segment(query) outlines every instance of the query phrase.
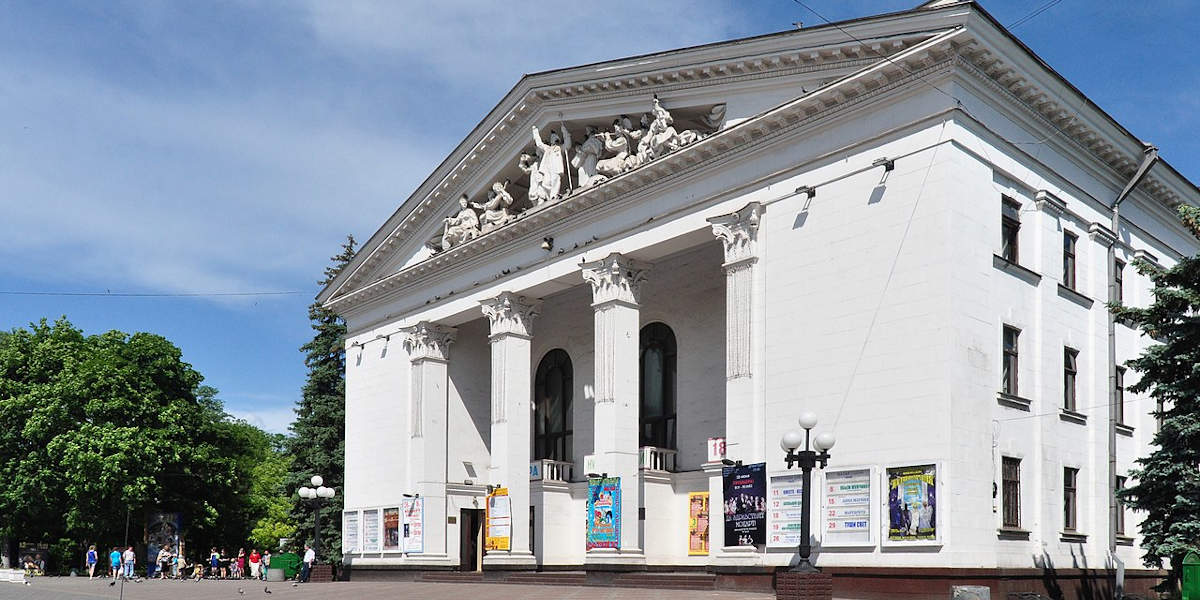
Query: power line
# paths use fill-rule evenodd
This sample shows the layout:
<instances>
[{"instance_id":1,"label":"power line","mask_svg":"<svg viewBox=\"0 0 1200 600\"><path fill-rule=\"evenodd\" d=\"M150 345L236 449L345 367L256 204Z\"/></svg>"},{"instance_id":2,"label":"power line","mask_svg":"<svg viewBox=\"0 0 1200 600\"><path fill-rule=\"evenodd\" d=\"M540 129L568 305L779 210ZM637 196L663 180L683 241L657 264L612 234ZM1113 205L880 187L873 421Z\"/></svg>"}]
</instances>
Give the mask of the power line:
<instances>
[{"instance_id":1,"label":"power line","mask_svg":"<svg viewBox=\"0 0 1200 600\"><path fill-rule=\"evenodd\" d=\"M1025 23L1041 14L1061 2L1063 0L1049 0L1047 3L1018 20L1009 25L1007 29L1011 30Z\"/></svg>"},{"instance_id":2,"label":"power line","mask_svg":"<svg viewBox=\"0 0 1200 600\"><path fill-rule=\"evenodd\" d=\"M173 293L150 293L116 292L107 291L101 292L57 292L0 290L0 295L21 296L90 297L160 297L164 298L179 297L238 297L295 295L305 293L300 291L231 292L195 292Z\"/></svg>"}]
</instances>

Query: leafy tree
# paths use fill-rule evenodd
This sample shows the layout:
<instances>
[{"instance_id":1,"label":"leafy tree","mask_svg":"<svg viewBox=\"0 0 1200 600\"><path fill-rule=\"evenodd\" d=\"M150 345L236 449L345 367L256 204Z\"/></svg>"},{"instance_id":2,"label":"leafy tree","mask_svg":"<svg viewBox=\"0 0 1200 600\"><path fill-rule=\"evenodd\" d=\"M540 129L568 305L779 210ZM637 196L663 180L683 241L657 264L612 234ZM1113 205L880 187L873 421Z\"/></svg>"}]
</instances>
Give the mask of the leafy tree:
<instances>
[{"instance_id":1,"label":"leafy tree","mask_svg":"<svg viewBox=\"0 0 1200 600\"><path fill-rule=\"evenodd\" d=\"M296 411L297 417L290 428L294 435L289 439L289 450L294 459L287 480L287 488L292 491L292 517L297 524L296 533L300 541L313 538L312 507L295 495L295 489L308 484L312 475L322 475L326 486L341 489L344 477L345 400L345 361L344 340L347 328L340 317L317 303L309 305L309 317L316 336L302 347L308 374ZM319 502L321 513L321 558L340 564L342 494L338 493L332 500ZM348 235L339 253L331 258L332 264L325 269L320 285L328 285L354 257L355 239Z\"/></svg>"},{"instance_id":2,"label":"leafy tree","mask_svg":"<svg viewBox=\"0 0 1200 600\"><path fill-rule=\"evenodd\" d=\"M255 504L256 511L261 514L249 535L251 545L261 550L267 548L276 549L281 538L292 538L295 533L295 525L290 513L292 503L285 483L293 460L286 452L286 438L279 434L270 437L270 451L253 469L252 474L251 503Z\"/></svg>"},{"instance_id":3,"label":"leafy tree","mask_svg":"<svg viewBox=\"0 0 1200 600\"><path fill-rule=\"evenodd\" d=\"M1135 483L1118 493L1130 507L1145 512L1141 527L1145 565L1160 568L1165 560L1172 572L1165 588L1176 590L1183 558L1189 550L1200 550L1200 381L1200 255L1182 259L1171 269L1159 270L1144 262L1136 262L1139 272L1152 278L1154 302L1147 308L1112 306L1118 316L1134 323L1146 334L1158 342L1145 350L1141 356L1126 363L1142 375L1137 384L1129 388L1136 392L1146 392L1159 402L1155 414L1162 424L1153 441L1155 448L1149 455L1138 460L1138 467L1130 473ZM1200 239L1200 208L1181 206L1178 213L1193 235Z\"/></svg>"}]
</instances>

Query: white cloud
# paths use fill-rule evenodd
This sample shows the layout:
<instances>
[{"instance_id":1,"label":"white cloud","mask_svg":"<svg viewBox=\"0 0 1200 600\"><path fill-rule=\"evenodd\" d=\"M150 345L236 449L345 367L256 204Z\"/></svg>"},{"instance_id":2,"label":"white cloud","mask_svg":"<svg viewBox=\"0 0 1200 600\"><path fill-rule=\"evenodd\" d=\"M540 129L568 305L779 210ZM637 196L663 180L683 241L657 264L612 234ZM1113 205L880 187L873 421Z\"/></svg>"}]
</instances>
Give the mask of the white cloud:
<instances>
[{"instance_id":1,"label":"white cloud","mask_svg":"<svg viewBox=\"0 0 1200 600\"><path fill-rule=\"evenodd\" d=\"M226 409L231 416L242 420L269 433L288 434L288 428L295 418L294 410L289 407L284 408L252 409Z\"/></svg>"}]
</instances>

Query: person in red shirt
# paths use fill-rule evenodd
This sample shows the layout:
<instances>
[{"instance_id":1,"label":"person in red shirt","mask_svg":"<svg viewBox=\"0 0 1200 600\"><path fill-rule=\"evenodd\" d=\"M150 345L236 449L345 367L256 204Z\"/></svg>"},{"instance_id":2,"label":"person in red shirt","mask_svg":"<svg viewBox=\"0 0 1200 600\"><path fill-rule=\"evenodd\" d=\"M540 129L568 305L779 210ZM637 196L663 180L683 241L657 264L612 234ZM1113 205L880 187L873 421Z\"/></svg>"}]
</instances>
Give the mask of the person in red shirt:
<instances>
[{"instance_id":1,"label":"person in red shirt","mask_svg":"<svg viewBox=\"0 0 1200 600\"><path fill-rule=\"evenodd\" d=\"M261 558L255 547L251 552L248 558L250 566L251 576L254 579L260 579L260 566Z\"/></svg>"}]
</instances>

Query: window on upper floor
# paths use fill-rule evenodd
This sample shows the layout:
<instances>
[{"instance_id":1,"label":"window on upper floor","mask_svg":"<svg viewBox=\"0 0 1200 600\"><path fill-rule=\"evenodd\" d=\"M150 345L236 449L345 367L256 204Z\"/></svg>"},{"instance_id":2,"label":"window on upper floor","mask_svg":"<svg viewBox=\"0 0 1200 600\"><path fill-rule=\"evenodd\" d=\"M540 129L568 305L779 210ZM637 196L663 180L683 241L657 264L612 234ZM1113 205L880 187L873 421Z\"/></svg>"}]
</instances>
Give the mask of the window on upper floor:
<instances>
[{"instance_id":1,"label":"window on upper floor","mask_svg":"<svg viewBox=\"0 0 1200 600\"><path fill-rule=\"evenodd\" d=\"M640 334L640 445L676 450L676 370L677 354L676 339L670 327L659 321L643 327Z\"/></svg>"},{"instance_id":2,"label":"window on upper floor","mask_svg":"<svg viewBox=\"0 0 1200 600\"><path fill-rule=\"evenodd\" d=\"M1020 222L1019 217L1020 205L1015 199L1005 196L1002 199L1002 212L1001 227L1002 235L1000 256L1011 263L1018 263L1019 255L1019 236Z\"/></svg>"},{"instance_id":3,"label":"window on upper floor","mask_svg":"<svg viewBox=\"0 0 1200 600\"><path fill-rule=\"evenodd\" d=\"M1006 528L1020 528L1020 471L1021 459L1003 456L1002 461L1002 526Z\"/></svg>"},{"instance_id":4,"label":"window on upper floor","mask_svg":"<svg viewBox=\"0 0 1200 600\"><path fill-rule=\"evenodd\" d=\"M1115 260L1114 267L1114 296L1113 300L1118 303L1123 303L1123 271L1125 267L1125 263L1119 260Z\"/></svg>"},{"instance_id":5,"label":"window on upper floor","mask_svg":"<svg viewBox=\"0 0 1200 600\"><path fill-rule=\"evenodd\" d=\"M573 366L568 354L563 349L553 349L540 360L535 376L534 397L534 445L535 459L546 459L564 461L572 461L573 415Z\"/></svg>"},{"instance_id":6,"label":"window on upper floor","mask_svg":"<svg viewBox=\"0 0 1200 600\"><path fill-rule=\"evenodd\" d=\"M1124 501L1118 496L1116 501L1117 505L1116 515L1115 532L1118 535L1125 535L1125 518L1126 506ZM1127 484L1127 478L1122 476L1116 476L1116 490L1122 490Z\"/></svg>"},{"instance_id":7,"label":"window on upper floor","mask_svg":"<svg viewBox=\"0 0 1200 600\"><path fill-rule=\"evenodd\" d=\"M1068 232L1063 232L1063 265L1062 284L1066 287L1074 290L1076 287L1076 260L1077 236Z\"/></svg>"},{"instance_id":8,"label":"window on upper floor","mask_svg":"<svg viewBox=\"0 0 1200 600\"><path fill-rule=\"evenodd\" d=\"M1012 396L1018 396L1018 345L1020 330L1009 326L1003 326L1002 392Z\"/></svg>"},{"instance_id":9,"label":"window on upper floor","mask_svg":"<svg viewBox=\"0 0 1200 600\"><path fill-rule=\"evenodd\" d=\"M1077 509L1078 479L1079 469L1076 468L1064 467L1063 490L1063 530L1069 532L1073 532L1077 530Z\"/></svg>"},{"instance_id":10,"label":"window on upper floor","mask_svg":"<svg viewBox=\"0 0 1200 600\"><path fill-rule=\"evenodd\" d=\"M1124 383L1125 369L1121 367L1117 367L1115 371L1114 392L1114 406L1115 420L1117 424L1124 424L1125 408L1125 401L1124 397L1125 387Z\"/></svg>"},{"instance_id":11,"label":"window on upper floor","mask_svg":"<svg viewBox=\"0 0 1200 600\"><path fill-rule=\"evenodd\" d=\"M1077 407L1076 400L1076 387L1078 371L1078 351L1068 347L1064 348L1063 379L1064 384L1063 391L1063 409L1067 411L1075 412Z\"/></svg>"}]
</instances>

